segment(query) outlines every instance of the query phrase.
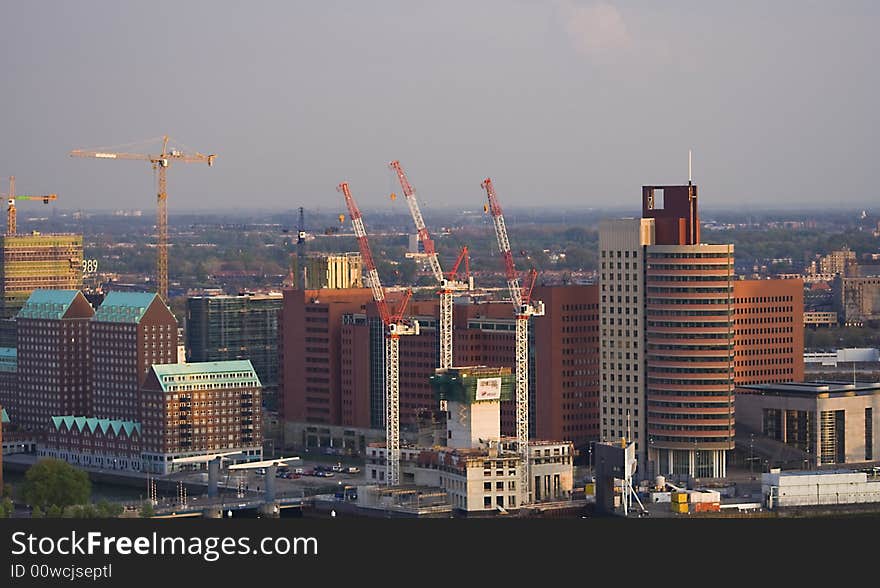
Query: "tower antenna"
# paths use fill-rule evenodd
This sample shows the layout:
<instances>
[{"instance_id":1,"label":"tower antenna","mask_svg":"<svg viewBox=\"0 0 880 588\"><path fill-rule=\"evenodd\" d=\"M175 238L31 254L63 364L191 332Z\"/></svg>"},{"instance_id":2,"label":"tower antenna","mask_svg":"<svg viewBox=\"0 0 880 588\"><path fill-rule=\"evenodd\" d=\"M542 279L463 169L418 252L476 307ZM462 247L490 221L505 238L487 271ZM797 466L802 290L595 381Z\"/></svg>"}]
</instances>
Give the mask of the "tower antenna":
<instances>
[{"instance_id":1,"label":"tower antenna","mask_svg":"<svg viewBox=\"0 0 880 588\"><path fill-rule=\"evenodd\" d=\"M692 150L689 149L688 154L688 186L692 185Z\"/></svg>"}]
</instances>

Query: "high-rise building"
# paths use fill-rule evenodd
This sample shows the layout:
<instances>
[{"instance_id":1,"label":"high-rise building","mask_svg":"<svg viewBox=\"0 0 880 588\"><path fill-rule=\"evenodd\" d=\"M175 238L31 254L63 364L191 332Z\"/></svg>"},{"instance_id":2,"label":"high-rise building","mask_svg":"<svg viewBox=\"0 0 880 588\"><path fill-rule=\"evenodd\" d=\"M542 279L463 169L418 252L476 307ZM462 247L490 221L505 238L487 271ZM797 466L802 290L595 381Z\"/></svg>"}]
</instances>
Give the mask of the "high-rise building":
<instances>
[{"instance_id":1,"label":"high-rise building","mask_svg":"<svg viewBox=\"0 0 880 588\"><path fill-rule=\"evenodd\" d=\"M640 468L647 464L647 450L645 442L646 392L645 363L645 274L644 267L647 249L655 241L655 219L640 218L601 221L599 230L600 322L601 441L615 441L623 437L635 441Z\"/></svg>"},{"instance_id":2,"label":"high-rise building","mask_svg":"<svg viewBox=\"0 0 880 588\"><path fill-rule=\"evenodd\" d=\"M27 235L10 235L0 236L0 247L4 253L0 267L0 286L2 290L2 299L0 309L0 347L16 347L14 318L35 289L64 290L77 290L82 288L83 239L81 235L67 234L43 234L35 233Z\"/></svg>"},{"instance_id":3,"label":"high-rise building","mask_svg":"<svg viewBox=\"0 0 880 588\"><path fill-rule=\"evenodd\" d=\"M166 474L173 469L173 459L215 452L238 451L257 460L262 454L261 384L249 359L218 362L152 365L141 389L141 419L144 470L159 474Z\"/></svg>"},{"instance_id":4,"label":"high-rise building","mask_svg":"<svg viewBox=\"0 0 880 588\"><path fill-rule=\"evenodd\" d=\"M277 406L278 374L278 317L284 297L280 294L263 295L213 296L196 296L187 298L185 327L186 355L188 362L201 362L249 359L253 365L263 386L263 402L272 410Z\"/></svg>"},{"instance_id":5,"label":"high-rise building","mask_svg":"<svg viewBox=\"0 0 880 588\"><path fill-rule=\"evenodd\" d=\"M311 256L305 258L306 273L305 280L306 289L340 289L363 288L363 267L361 255L357 252L349 252L344 254ZM292 261L294 276L299 275L298 259L294 257Z\"/></svg>"},{"instance_id":6,"label":"high-rise building","mask_svg":"<svg viewBox=\"0 0 880 588\"><path fill-rule=\"evenodd\" d=\"M19 338L17 347L18 399L16 422L25 430L42 431L50 427L50 417L61 415L88 415L92 409L91 388L91 320L95 312L82 293L77 290L34 290L16 317Z\"/></svg>"},{"instance_id":7,"label":"high-rise building","mask_svg":"<svg viewBox=\"0 0 880 588\"><path fill-rule=\"evenodd\" d=\"M656 245L647 247L645 287L646 304L646 391L647 432L640 437L626 437L647 446L649 462L655 463L659 474L686 474L698 477L724 477L726 473L726 452L734 448L735 419L734 412L734 245L689 245Z\"/></svg>"},{"instance_id":8,"label":"high-rise building","mask_svg":"<svg viewBox=\"0 0 880 588\"><path fill-rule=\"evenodd\" d=\"M140 406L139 393L151 365L177 363L177 322L173 314L156 293L110 292L97 309L92 320L91 348L92 358L92 409L87 414L98 418L138 422Z\"/></svg>"},{"instance_id":9,"label":"high-rise building","mask_svg":"<svg viewBox=\"0 0 880 588\"><path fill-rule=\"evenodd\" d=\"M734 448L735 423L734 396L737 382L786 381L803 377L803 294L800 280L737 280L734 271L734 246L700 244L696 185L682 186L644 186L642 192L643 218L602 222L600 229L602 362L601 375L602 440L615 441L623 437L635 444L641 471L646 478L657 474L720 478L726 475L726 452Z\"/></svg>"},{"instance_id":10,"label":"high-rise building","mask_svg":"<svg viewBox=\"0 0 880 588\"><path fill-rule=\"evenodd\" d=\"M599 285L573 285L569 286L536 286L533 297L545 303L545 316L533 318L534 345L533 349L534 365L534 383L531 404L534 404L535 425L534 434L537 439L566 439L584 453L590 441L599 440L599 382L600 354Z\"/></svg>"},{"instance_id":11,"label":"high-rise building","mask_svg":"<svg viewBox=\"0 0 880 588\"><path fill-rule=\"evenodd\" d=\"M734 378L737 386L789 382L802 382L804 378L804 335L803 320L804 296L803 281L799 279L780 280L739 280L734 282L735 312L735 363Z\"/></svg>"},{"instance_id":12,"label":"high-rise building","mask_svg":"<svg viewBox=\"0 0 880 588\"><path fill-rule=\"evenodd\" d=\"M341 402L342 338L343 314L363 313L372 298L371 289L359 289L283 290L284 299L279 324L279 352L281 367L281 412L284 421L333 424L341 423L342 406Z\"/></svg>"}]
</instances>

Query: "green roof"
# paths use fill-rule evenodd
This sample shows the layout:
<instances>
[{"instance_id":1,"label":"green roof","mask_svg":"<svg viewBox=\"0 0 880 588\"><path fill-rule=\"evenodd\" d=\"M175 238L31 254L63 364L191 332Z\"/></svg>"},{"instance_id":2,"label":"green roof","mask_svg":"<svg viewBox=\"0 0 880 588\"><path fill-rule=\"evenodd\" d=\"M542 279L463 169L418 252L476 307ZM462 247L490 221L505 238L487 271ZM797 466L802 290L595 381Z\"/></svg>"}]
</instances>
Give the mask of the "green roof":
<instances>
[{"instance_id":1,"label":"green roof","mask_svg":"<svg viewBox=\"0 0 880 588\"><path fill-rule=\"evenodd\" d=\"M10 421L8 414L5 408L4 409L0 409L0 423L9 423Z\"/></svg>"},{"instance_id":2,"label":"green roof","mask_svg":"<svg viewBox=\"0 0 880 588\"><path fill-rule=\"evenodd\" d=\"M154 300L158 295L154 293L130 292L109 292L97 310L93 320L104 322L127 323L138 323Z\"/></svg>"},{"instance_id":3,"label":"green roof","mask_svg":"<svg viewBox=\"0 0 880 588\"><path fill-rule=\"evenodd\" d=\"M13 372L17 371L17 349L13 347L0 347L0 372Z\"/></svg>"},{"instance_id":4,"label":"green roof","mask_svg":"<svg viewBox=\"0 0 880 588\"><path fill-rule=\"evenodd\" d=\"M56 416L51 418L53 426L56 430L60 430L63 423L69 431L75 429L81 432L87 432L94 433L98 431L104 434L111 431L118 436L121 430L127 436L131 436L132 432L136 431L140 436L141 432L141 424L137 422L120 420L103 419L78 416Z\"/></svg>"},{"instance_id":5,"label":"green roof","mask_svg":"<svg viewBox=\"0 0 880 588\"><path fill-rule=\"evenodd\" d=\"M15 318L46 319L62 319L71 304L79 293L79 290L34 290Z\"/></svg>"},{"instance_id":6,"label":"green roof","mask_svg":"<svg viewBox=\"0 0 880 588\"><path fill-rule=\"evenodd\" d=\"M250 360L231 360L229 361L203 362L168 364L154 364L150 367L156 375L163 391L178 391L180 386L184 386L204 384L219 384L230 387L252 386L262 386ZM175 389L171 390L172 385Z\"/></svg>"}]
</instances>

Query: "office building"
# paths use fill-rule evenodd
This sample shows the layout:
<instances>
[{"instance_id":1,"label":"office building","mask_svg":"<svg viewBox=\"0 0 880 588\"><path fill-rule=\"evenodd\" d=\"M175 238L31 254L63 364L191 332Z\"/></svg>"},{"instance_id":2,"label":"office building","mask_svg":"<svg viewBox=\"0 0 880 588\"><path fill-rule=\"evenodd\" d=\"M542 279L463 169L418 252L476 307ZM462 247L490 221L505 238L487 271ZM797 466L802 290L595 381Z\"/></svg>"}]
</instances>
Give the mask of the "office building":
<instances>
[{"instance_id":1,"label":"office building","mask_svg":"<svg viewBox=\"0 0 880 588\"><path fill-rule=\"evenodd\" d=\"M92 380L92 408L85 414L103 419L140 422L140 405L139 392L151 365L176 363L178 328L175 316L156 293L109 292L96 311L91 326Z\"/></svg>"},{"instance_id":2,"label":"office building","mask_svg":"<svg viewBox=\"0 0 880 588\"><path fill-rule=\"evenodd\" d=\"M305 284L307 290L328 289L355 289L364 287L363 276L363 266L360 252L349 252L344 254L311 256L305 257ZM292 261L294 276L299 275L298 258L294 257Z\"/></svg>"},{"instance_id":3,"label":"office building","mask_svg":"<svg viewBox=\"0 0 880 588\"><path fill-rule=\"evenodd\" d=\"M152 365L141 389L141 425L143 433L143 470L165 475L174 469L174 459L216 452L240 452L248 459L260 459L262 455L261 383L249 360L179 364Z\"/></svg>"},{"instance_id":4,"label":"office building","mask_svg":"<svg viewBox=\"0 0 880 588\"><path fill-rule=\"evenodd\" d=\"M803 381L804 375L803 281L799 279L780 280L739 280L734 282L735 326L734 346L735 364L734 374L736 385L755 384L794 381Z\"/></svg>"},{"instance_id":5,"label":"office building","mask_svg":"<svg viewBox=\"0 0 880 588\"><path fill-rule=\"evenodd\" d=\"M2 292L0 303L0 347L16 347L14 318L33 291L38 289L55 290L77 290L82 289L83 240L81 235L67 234L41 234L36 233L27 235L0 235L0 244L3 254L0 270L0 285Z\"/></svg>"},{"instance_id":6,"label":"office building","mask_svg":"<svg viewBox=\"0 0 880 588\"><path fill-rule=\"evenodd\" d=\"M18 407L18 381L17 358L17 350L14 348L0 348L0 406L9 411L17 416L16 408Z\"/></svg>"},{"instance_id":7,"label":"office building","mask_svg":"<svg viewBox=\"0 0 880 588\"><path fill-rule=\"evenodd\" d=\"M744 428L783 443L802 452L804 469L827 465L872 462L880 459L880 384L860 382L787 382L781 383L746 385L737 389L737 417Z\"/></svg>"},{"instance_id":8,"label":"office building","mask_svg":"<svg viewBox=\"0 0 880 588\"><path fill-rule=\"evenodd\" d=\"M95 312L81 292L77 290L35 290L18 313L16 320L19 337L17 350L18 404L15 408L16 422L22 430L42 432L49 427L51 417L61 415L89 415L92 408L91 387L92 387L91 322Z\"/></svg>"},{"instance_id":9,"label":"office building","mask_svg":"<svg viewBox=\"0 0 880 588\"><path fill-rule=\"evenodd\" d=\"M279 325L279 352L281 367L281 413L284 421L290 421L336 425L341 422L342 406L341 402L342 338L343 314L364 313L366 305L372 301L371 290L357 289L285 290Z\"/></svg>"},{"instance_id":10,"label":"office building","mask_svg":"<svg viewBox=\"0 0 880 588\"><path fill-rule=\"evenodd\" d=\"M267 408L274 409L277 405L278 377L278 316L282 307L283 297L280 293L276 294L271 293L266 295L208 296L194 296L187 299L185 328L186 356L188 362L204 362L249 359L263 385L263 399Z\"/></svg>"}]
</instances>

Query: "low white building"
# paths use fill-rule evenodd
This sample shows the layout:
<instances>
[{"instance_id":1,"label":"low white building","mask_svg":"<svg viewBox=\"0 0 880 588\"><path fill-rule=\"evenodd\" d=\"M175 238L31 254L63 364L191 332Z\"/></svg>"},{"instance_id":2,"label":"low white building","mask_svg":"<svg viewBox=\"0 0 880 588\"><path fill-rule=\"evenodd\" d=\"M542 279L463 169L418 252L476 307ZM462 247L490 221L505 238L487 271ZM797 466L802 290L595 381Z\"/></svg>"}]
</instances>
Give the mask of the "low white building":
<instances>
[{"instance_id":1,"label":"low white building","mask_svg":"<svg viewBox=\"0 0 880 588\"><path fill-rule=\"evenodd\" d=\"M825 472L805 471L787 471L771 470L771 472L762 474L762 488L763 502L768 508L839 505L880 502L880 479L870 478L866 472L844 471L829 471Z\"/></svg>"}]
</instances>

